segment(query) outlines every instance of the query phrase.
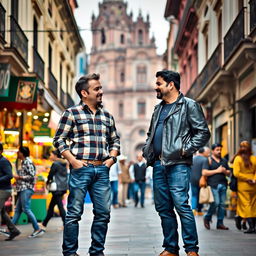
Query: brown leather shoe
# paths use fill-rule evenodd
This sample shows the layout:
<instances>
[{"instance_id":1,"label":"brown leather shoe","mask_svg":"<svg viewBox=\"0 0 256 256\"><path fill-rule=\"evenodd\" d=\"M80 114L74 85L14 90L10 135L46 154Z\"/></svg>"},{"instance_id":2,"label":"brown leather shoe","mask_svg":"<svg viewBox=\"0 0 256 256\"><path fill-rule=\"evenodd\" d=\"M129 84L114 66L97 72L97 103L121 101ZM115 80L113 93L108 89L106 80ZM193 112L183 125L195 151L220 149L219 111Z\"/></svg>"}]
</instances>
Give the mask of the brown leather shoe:
<instances>
[{"instance_id":1,"label":"brown leather shoe","mask_svg":"<svg viewBox=\"0 0 256 256\"><path fill-rule=\"evenodd\" d=\"M204 218L204 225L206 229L210 230L210 221Z\"/></svg>"},{"instance_id":2,"label":"brown leather shoe","mask_svg":"<svg viewBox=\"0 0 256 256\"><path fill-rule=\"evenodd\" d=\"M187 256L198 256L200 255L196 252L189 252L188 251Z\"/></svg>"},{"instance_id":3,"label":"brown leather shoe","mask_svg":"<svg viewBox=\"0 0 256 256\"><path fill-rule=\"evenodd\" d=\"M180 256L178 254L174 254L169 252L165 250L161 253L160 254L159 256Z\"/></svg>"},{"instance_id":4,"label":"brown leather shoe","mask_svg":"<svg viewBox=\"0 0 256 256\"><path fill-rule=\"evenodd\" d=\"M222 224L220 225L219 226L218 224L217 229L225 230L229 230L229 228Z\"/></svg>"}]
</instances>

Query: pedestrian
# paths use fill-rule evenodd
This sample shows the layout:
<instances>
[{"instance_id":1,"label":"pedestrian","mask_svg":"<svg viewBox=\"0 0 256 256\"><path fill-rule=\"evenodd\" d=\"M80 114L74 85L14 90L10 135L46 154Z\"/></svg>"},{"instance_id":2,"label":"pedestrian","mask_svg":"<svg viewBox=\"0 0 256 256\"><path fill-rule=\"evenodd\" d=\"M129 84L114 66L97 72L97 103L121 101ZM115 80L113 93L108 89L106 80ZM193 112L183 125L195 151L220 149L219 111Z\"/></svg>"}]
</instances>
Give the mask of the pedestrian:
<instances>
[{"instance_id":1,"label":"pedestrian","mask_svg":"<svg viewBox=\"0 0 256 256\"><path fill-rule=\"evenodd\" d=\"M211 146L212 152L210 161L204 163L202 173L205 176L207 176L207 183L211 188L214 198L214 202L210 204L210 206L207 212L204 217L204 225L206 229L210 229L210 222L212 221L212 217L217 209L217 221L216 228L223 230L228 230L229 228L223 224L225 213L225 207L227 187L227 180L226 176L230 174L228 163L226 159L221 157L222 145L218 143L216 143Z\"/></svg>"},{"instance_id":2,"label":"pedestrian","mask_svg":"<svg viewBox=\"0 0 256 256\"><path fill-rule=\"evenodd\" d=\"M35 181L36 169L30 157L30 152L29 148L24 146L20 146L18 153L18 157L21 161L21 169L17 170L17 175L13 175L16 181L17 199L14 216L12 220L13 224L16 224L18 221L22 212L26 214L34 229L33 233L28 238L34 238L43 235L44 231L40 229L35 216L31 209L31 197L34 193L34 185Z\"/></svg>"},{"instance_id":3,"label":"pedestrian","mask_svg":"<svg viewBox=\"0 0 256 256\"><path fill-rule=\"evenodd\" d=\"M188 197L190 175L192 160L192 156L198 149L206 144L210 137L210 133L202 110L199 104L193 100L183 96L180 90L180 77L179 73L172 71L164 70L156 73L156 83L155 90L157 93L157 98L163 100L155 108L152 117L148 133L148 137L145 145L143 149L143 154L147 161L147 165L153 166L153 182L155 207L160 216L164 237L163 246L164 250L159 256L175 256L179 255L177 221L174 206L181 220L182 232L182 236L186 253L190 256L198 256L198 239L195 220L190 205L188 204L189 196Z\"/></svg>"},{"instance_id":4,"label":"pedestrian","mask_svg":"<svg viewBox=\"0 0 256 256\"><path fill-rule=\"evenodd\" d=\"M111 203L114 209L119 208L118 197L118 188L119 176L121 172L119 169L118 163L114 163L110 168L109 175L111 190Z\"/></svg>"},{"instance_id":5,"label":"pedestrian","mask_svg":"<svg viewBox=\"0 0 256 256\"><path fill-rule=\"evenodd\" d=\"M202 216L203 214L202 210L203 206L203 205L199 203L199 192L200 190L199 181L202 175L202 171L203 165L205 161L207 162L210 155L210 149L207 147L201 147L198 151L198 155L193 156L193 163L191 167L191 175L190 179L191 191L192 196L191 197L191 204L194 215Z\"/></svg>"},{"instance_id":6,"label":"pedestrian","mask_svg":"<svg viewBox=\"0 0 256 256\"><path fill-rule=\"evenodd\" d=\"M241 141L239 150L235 156L234 160L233 169L234 175L237 179L237 193L238 197L237 202L237 216L246 219L249 226L248 230L243 233L247 233L245 234L255 233L256 223L256 156L252 156L252 151L250 143L247 141Z\"/></svg>"},{"instance_id":7,"label":"pedestrian","mask_svg":"<svg viewBox=\"0 0 256 256\"><path fill-rule=\"evenodd\" d=\"M96 74L89 74L80 78L76 84L75 88L81 100L79 104L67 109L63 114L60 120L53 142L55 147L59 150L63 157L67 159L71 167L69 182L69 192L67 210L64 227L63 246L63 256L77 256L79 224L83 211L84 203L84 199L88 191L92 200L94 217L91 229L92 242L89 251L90 256L103 256L104 247L108 225L110 220L111 192L109 177L109 168L116 162L120 149L120 141L116 130L113 116L102 107L102 98L103 92L100 80L100 75ZM65 143L69 140L69 144Z\"/></svg>"},{"instance_id":8,"label":"pedestrian","mask_svg":"<svg viewBox=\"0 0 256 256\"><path fill-rule=\"evenodd\" d=\"M129 172L129 168L127 164L126 163L127 157L123 155L121 155L118 157L119 161L119 166L121 171L120 176L121 191L120 202L120 206L123 207L127 207L126 202L127 197L128 193L128 186L131 181L130 175Z\"/></svg>"},{"instance_id":9,"label":"pedestrian","mask_svg":"<svg viewBox=\"0 0 256 256\"><path fill-rule=\"evenodd\" d=\"M137 162L131 166L129 171L130 173L131 181L134 182L134 200L135 206L136 208L140 200L141 209L142 208L144 208L145 194L146 185L146 181L147 167L143 159L142 153L141 152L137 154ZM139 195L139 190L140 192L140 198Z\"/></svg>"},{"instance_id":10,"label":"pedestrian","mask_svg":"<svg viewBox=\"0 0 256 256\"><path fill-rule=\"evenodd\" d=\"M3 146L1 142L0 145L0 210L2 218L2 219L5 223L8 229L9 230L2 230L1 228L0 233L1 233L8 236L8 238L4 240L8 241L12 240L17 236L21 233L20 232L17 228L12 222L8 214L5 209L5 202L11 197L12 191L11 180L13 177L12 170L12 166L10 162L2 155L3 151Z\"/></svg>"},{"instance_id":11,"label":"pedestrian","mask_svg":"<svg viewBox=\"0 0 256 256\"><path fill-rule=\"evenodd\" d=\"M47 180L47 184L48 186L53 182L57 183L56 184L56 190L52 191L49 191L52 193L52 197L48 209L46 218L43 220L42 225L42 229L46 230L46 227L50 219L53 217L55 204L56 206L57 204L63 223L63 227L64 225L65 217L66 213L63 204L62 200L64 195L67 191L68 186L67 185L67 163L66 161L62 159L61 154L56 150L55 150L50 153L50 160L53 161Z\"/></svg>"}]
</instances>

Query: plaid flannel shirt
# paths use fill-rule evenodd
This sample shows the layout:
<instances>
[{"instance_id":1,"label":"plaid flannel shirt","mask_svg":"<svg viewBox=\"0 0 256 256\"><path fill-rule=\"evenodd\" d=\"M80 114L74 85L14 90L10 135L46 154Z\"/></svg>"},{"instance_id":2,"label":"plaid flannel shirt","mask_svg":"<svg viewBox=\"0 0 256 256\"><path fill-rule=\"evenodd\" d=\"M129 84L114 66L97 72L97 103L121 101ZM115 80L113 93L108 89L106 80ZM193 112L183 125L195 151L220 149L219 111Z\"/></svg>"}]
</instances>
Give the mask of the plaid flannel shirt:
<instances>
[{"instance_id":1,"label":"plaid flannel shirt","mask_svg":"<svg viewBox=\"0 0 256 256\"><path fill-rule=\"evenodd\" d=\"M115 150L120 151L120 139L117 133L113 116L105 110L99 107L94 115L87 105L81 101L79 104L67 109L63 114L60 120L53 142L54 146L62 153L66 150L70 150L73 155L78 159L95 160L103 160L107 158L111 150ZM67 143L69 140L69 146Z\"/></svg>"},{"instance_id":2,"label":"plaid flannel shirt","mask_svg":"<svg viewBox=\"0 0 256 256\"><path fill-rule=\"evenodd\" d=\"M27 189L34 189L34 185L35 179L36 169L32 161L29 157L27 157L22 161L21 165L21 169L19 170L17 170L17 174L22 177L22 179L18 179L16 183L16 188L17 192L23 191Z\"/></svg>"}]
</instances>

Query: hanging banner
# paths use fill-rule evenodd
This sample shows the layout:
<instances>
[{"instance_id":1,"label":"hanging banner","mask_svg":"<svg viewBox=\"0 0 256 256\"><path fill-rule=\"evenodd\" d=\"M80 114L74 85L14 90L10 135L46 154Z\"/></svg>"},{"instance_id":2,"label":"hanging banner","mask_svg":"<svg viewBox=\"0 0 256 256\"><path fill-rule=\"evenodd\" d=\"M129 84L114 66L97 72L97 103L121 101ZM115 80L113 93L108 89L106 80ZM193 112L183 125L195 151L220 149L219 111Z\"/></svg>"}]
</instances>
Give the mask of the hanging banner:
<instances>
[{"instance_id":1,"label":"hanging banner","mask_svg":"<svg viewBox=\"0 0 256 256\"><path fill-rule=\"evenodd\" d=\"M12 109L23 110L30 110L37 107L37 94L38 80L34 77L17 77L11 76L9 84L9 93L7 97L2 97L4 96L0 95L0 109L3 108Z\"/></svg>"},{"instance_id":2,"label":"hanging banner","mask_svg":"<svg viewBox=\"0 0 256 256\"><path fill-rule=\"evenodd\" d=\"M8 97L9 93L10 77L11 77L10 72L10 64L8 64L0 63L0 97Z\"/></svg>"}]
</instances>

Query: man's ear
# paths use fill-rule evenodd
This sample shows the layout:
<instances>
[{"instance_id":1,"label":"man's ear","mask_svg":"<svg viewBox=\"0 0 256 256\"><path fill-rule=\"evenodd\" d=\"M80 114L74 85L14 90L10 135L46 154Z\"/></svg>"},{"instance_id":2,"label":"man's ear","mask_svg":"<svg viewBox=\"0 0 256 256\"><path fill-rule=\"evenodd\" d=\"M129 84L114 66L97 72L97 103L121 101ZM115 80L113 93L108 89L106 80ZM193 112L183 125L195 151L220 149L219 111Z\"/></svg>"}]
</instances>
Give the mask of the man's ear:
<instances>
[{"instance_id":1,"label":"man's ear","mask_svg":"<svg viewBox=\"0 0 256 256\"><path fill-rule=\"evenodd\" d=\"M88 95L87 91L86 90L82 90L81 93L82 96L86 98Z\"/></svg>"},{"instance_id":2,"label":"man's ear","mask_svg":"<svg viewBox=\"0 0 256 256\"><path fill-rule=\"evenodd\" d=\"M170 82L169 85L170 85L170 89L173 90L174 86L174 82Z\"/></svg>"}]
</instances>

